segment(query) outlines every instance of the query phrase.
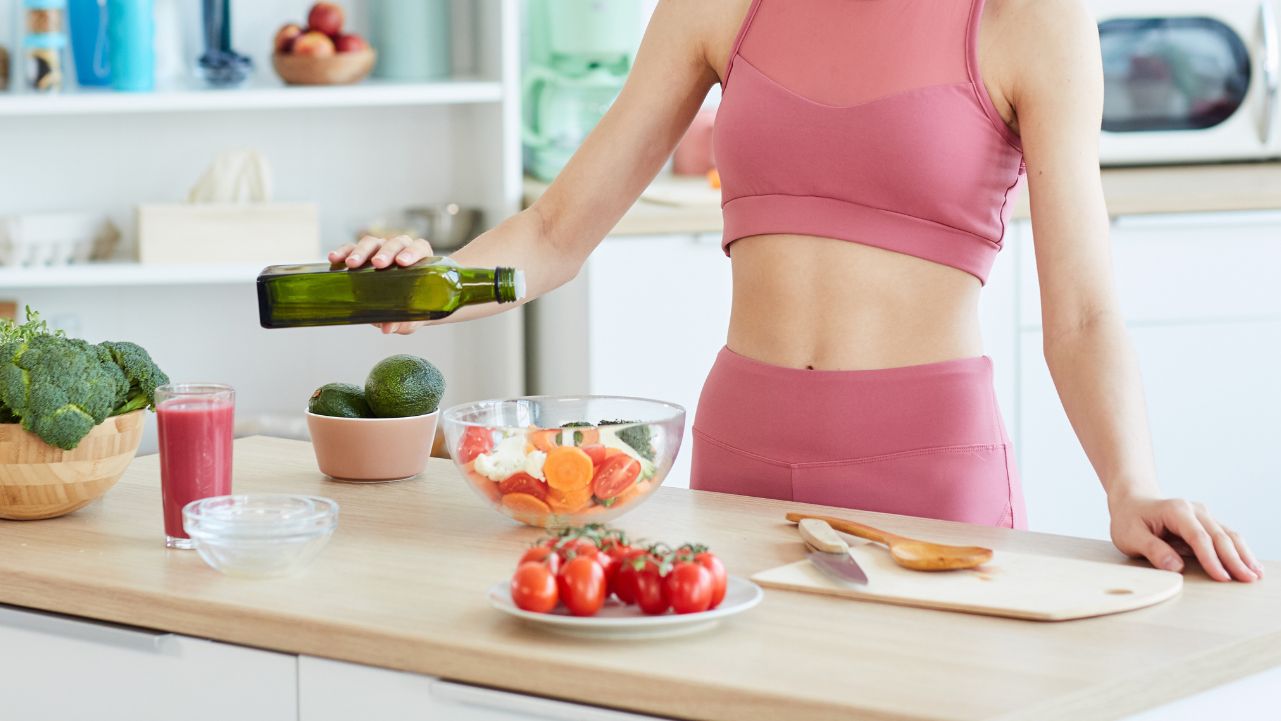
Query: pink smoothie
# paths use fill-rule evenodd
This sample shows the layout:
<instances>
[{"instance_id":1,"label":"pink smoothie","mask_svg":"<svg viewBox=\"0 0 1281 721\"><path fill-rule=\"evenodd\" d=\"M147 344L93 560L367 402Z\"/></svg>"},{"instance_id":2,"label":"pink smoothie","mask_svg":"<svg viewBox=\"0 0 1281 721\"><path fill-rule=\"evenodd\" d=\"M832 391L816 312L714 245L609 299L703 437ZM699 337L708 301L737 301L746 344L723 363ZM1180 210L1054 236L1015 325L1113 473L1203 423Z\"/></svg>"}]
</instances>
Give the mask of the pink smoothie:
<instances>
[{"instance_id":1,"label":"pink smoothie","mask_svg":"<svg viewBox=\"0 0 1281 721\"><path fill-rule=\"evenodd\" d=\"M162 401L157 407L165 535L176 538L189 538L183 529L182 509L190 501L231 493L234 403L224 398L180 397Z\"/></svg>"}]
</instances>

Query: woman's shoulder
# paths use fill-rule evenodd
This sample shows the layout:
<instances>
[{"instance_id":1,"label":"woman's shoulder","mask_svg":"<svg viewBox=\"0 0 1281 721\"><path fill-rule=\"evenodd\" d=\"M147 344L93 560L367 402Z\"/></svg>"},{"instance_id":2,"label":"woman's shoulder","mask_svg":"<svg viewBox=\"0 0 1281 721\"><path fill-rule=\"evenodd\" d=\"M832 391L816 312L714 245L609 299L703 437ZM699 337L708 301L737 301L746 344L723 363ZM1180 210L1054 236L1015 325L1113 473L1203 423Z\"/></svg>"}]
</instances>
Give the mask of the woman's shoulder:
<instances>
[{"instance_id":1,"label":"woman's shoulder","mask_svg":"<svg viewBox=\"0 0 1281 721\"><path fill-rule=\"evenodd\" d=\"M1083 0L987 0L983 31L993 33L994 42L992 47L1002 66L1010 70L1007 76L1011 86L1026 89L1099 64L1098 33L1096 21Z\"/></svg>"},{"instance_id":2,"label":"woman's shoulder","mask_svg":"<svg viewBox=\"0 0 1281 721\"><path fill-rule=\"evenodd\" d=\"M654 16L655 20L662 18L663 28L689 35L701 47L703 57L718 73L726 66L739 30L746 18L753 0L659 0Z\"/></svg>"},{"instance_id":3,"label":"woman's shoulder","mask_svg":"<svg viewBox=\"0 0 1281 721\"><path fill-rule=\"evenodd\" d=\"M1079 36L1083 33L1098 34L1093 17L1084 0L987 0L985 12L988 18L1000 33L1015 33L1029 42L1055 41Z\"/></svg>"}]
</instances>

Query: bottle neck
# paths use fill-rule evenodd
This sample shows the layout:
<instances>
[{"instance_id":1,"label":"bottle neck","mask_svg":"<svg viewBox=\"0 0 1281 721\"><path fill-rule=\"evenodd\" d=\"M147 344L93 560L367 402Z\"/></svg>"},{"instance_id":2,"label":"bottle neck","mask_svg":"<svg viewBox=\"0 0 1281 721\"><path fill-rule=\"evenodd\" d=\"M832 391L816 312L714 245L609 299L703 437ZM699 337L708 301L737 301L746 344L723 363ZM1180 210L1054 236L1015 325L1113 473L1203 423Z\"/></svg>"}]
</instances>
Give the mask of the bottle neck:
<instances>
[{"instance_id":1,"label":"bottle neck","mask_svg":"<svg viewBox=\"0 0 1281 721\"><path fill-rule=\"evenodd\" d=\"M465 305L494 302L508 303L520 300L524 294L523 274L513 268L499 267L490 272L464 272L460 274L461 302Z\"/></svg>"}]
</instances>

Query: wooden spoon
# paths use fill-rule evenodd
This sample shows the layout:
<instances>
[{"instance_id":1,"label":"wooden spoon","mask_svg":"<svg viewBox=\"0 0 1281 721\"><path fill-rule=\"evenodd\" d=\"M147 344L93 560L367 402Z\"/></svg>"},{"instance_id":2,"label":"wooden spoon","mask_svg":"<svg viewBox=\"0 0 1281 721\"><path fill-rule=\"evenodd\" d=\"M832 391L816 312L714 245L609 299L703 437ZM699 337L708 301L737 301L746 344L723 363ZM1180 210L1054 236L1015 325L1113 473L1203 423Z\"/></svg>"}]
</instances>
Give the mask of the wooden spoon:
<instances>
[{"instance_id":1,"label":"wooden spoon","mask_svg":"<svg viewBox=\"0 0 1281 721\"><path fill-rule=\"evenodd\" d=\"M962 547L935 543L904 537L851 521L829 516L799 513L787 513L787 520L794 523L809 518L825 521L834 529L887 546L894 561L905 568L921 571L938 571L974 568L990 560L993 554L991 549L973 546Z\"/></svg>"}]
</instances>

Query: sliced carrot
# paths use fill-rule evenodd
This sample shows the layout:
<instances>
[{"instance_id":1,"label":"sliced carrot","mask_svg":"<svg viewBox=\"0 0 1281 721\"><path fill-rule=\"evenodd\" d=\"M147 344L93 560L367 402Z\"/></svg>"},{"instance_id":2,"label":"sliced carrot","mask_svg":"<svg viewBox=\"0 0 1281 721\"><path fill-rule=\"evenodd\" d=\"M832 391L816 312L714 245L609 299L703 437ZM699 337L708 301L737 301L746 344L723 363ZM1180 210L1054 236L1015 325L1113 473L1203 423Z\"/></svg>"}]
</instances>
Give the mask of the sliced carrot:
<instances>
[{"instance_id":1,"label":"sliced carrot","mask_svg":"<svg viewBox=\"0 0 1281 721\"><path fill-rule=\"evenodd\" d=\"M577 513L581 512L591 504L592 496L590 488L572 491L567 493L556 491L549 492L547 502L552 510L559 514Z\"/></svg>"},{"instance_id":2,"label":"sliced carrot","mask_svg":"<svg viewBox=\"0 0 1281 721\"><path fill-rule=\"evenodd\" d=\"M551 488L564 493L590 487L594 471L594 467L590 456L580 448L569 446L557 446L548 451L543 467L543 474Z\"/></svg>"},{"instance_id":3,"label":"sliced carrot","mask_svg":"<svg viewBox=\"0 0 1281 721\"><path fill-rule=\"evenodd\" d=\"M575 434L572 437L576 439L576 445L582 446L595 444L599 443L600 437L600 430L594 427L573 427L569 429Z\"/></svg>"},{"instance_id":4,"label":"sliced carrot","mask_svg":"<svg viewBox=\"0 0 1281 721\"><path fill-rule=\"evenodd\" d=\"M534 496L526 493L509 493L502 496L501 503L513 518L529 525L543 526L551 510L548 505Z\"/></svg>"},{"instance_id":5,"label":"sliced carrot","mask_svg":"<svg viewBox=\"0 0 1281 721\"><path fill-rule=\"evenodd\" d=\"M530 431L527 437L528 442L533 445L536 450L548 452L557 447L555 443L556 436L561 432L557 429L541 429Z\"/></svg>"}]
</instances>

